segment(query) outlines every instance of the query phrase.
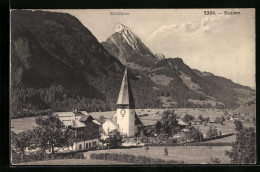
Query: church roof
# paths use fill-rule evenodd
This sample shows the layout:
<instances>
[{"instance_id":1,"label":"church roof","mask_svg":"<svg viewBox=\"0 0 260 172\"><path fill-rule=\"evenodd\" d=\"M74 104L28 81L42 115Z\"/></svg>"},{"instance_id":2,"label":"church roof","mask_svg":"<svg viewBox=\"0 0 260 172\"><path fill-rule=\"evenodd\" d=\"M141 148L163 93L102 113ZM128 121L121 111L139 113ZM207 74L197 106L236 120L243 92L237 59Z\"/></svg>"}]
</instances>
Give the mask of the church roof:
<instances>
[{"instance_id":1,"label":"church roof","mask_svg":"<svg viewBox=\"0 0 260 172\"><path fill-rule=\"evenodd\" d=\"M136 113L135 114L135 125L143 125L142 121L140 119Z\"/></svg>"},{"instance_id":2,"label":"church roof","mask_svg":"<svg viewBox=\"0 0 260 172\"><path fill-rule=\"evenodd\" d=\"M89 119L94 120L94 118L90 115L83 115L79 120L80 122L84 122L88 120Z\"/></svg>"},{"instance_id":3,"label":"church roof","mask_svg":"<svg viewBox=\"0 0 260 172\"><path fill-rule=\"evenodd\" d=\"M112 119L108 119L104 122L110 121L113 125L118 126L117 122L116 122Z\"/></svg>"},{"instance_id":4,"label":"church roof","mask_svg":"<svg viewBox=\"0 0 260 172\"><path fill-rule=\"evenodd\" d=\"M126 67L123 79L120 90L117 103L119 105L130 105L134 106L135 104L134 100L131 86L128 76L127 68Z\"/></svg>"}]
</instances>

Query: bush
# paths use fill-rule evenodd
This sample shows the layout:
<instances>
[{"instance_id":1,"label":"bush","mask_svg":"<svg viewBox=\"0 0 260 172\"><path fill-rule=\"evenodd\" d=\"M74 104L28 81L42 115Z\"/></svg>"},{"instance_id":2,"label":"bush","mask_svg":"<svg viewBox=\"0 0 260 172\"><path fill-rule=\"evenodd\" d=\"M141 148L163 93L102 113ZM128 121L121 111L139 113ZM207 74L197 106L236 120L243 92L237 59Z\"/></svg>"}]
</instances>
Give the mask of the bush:
<instances>
[{"instance_id":1,"label":"bush","mask_svg":"<svg viewBox=\"0 0 260 172\"><path fill-rule=\"evenodd\" d=\"M237 131L237 132L243 129L244 127L242 122L238 120L235 120L234 123L235 127L235 131Z\"/></svg>"},{"instance_id":2,"label":"bush","mask_svg":"<svg viewBox=\"0 0 260 172\"><path fill-rule=\"evenodd\" d=\"M210 124L209 129L206 134L207 139L208 138L212 137L216 137L218 134L218 133L217 129L215 125L211 125Z\"/></svg>"},{"instance_id":3,"label":"bush","mask_svg":"<svg viewBox=\"0 0 260 172\"><path fill-rule=\"evenodd\" d=\"M182 164L183 162L174 161L174 160L169 161L165 161L160 159L154 159L147 157L141 156L137 156L125 154L106 153L105 153L94 153L90 155L91 160L92 159L105 160L116 161L129 163L144 164Z\"/></svg>"},{"instance_id":4,"label":"bush","mask_svg":"<svg viewBox=\"0 0 260 172\"><path fill-rule=\"evenodd\" d=\"M84 157L83 153L74 152L64 153L50 154L46 154L43 152L40 151L35 153L27 155L22 155L24 154L12 152L12 163L15 164L21 163L24 162L31 162L47 160L62 159L84 159Z\"/></svg>"},{"instance_id":5,"label":"bush","mask_svg":"<svg viewBox=\"0 0 260 172\"><path fill-rule=\"evenodd\" d=\"M188 143L185 145L190 146L231 146L232 144L233 143L227 142L217 142L213 143L205 142L194 142L192 143Z\"/></svg>"},{"instance_id":6,"label":"bush","mask_svg":"<svg viewBox=\"0 0 260 172\"><path fill-rule=\"evenodd\" d=\"M218 158L215 158L211 157L210 160L210 162L208 163L213 164L220 164L221 162L222 161Z\"/></svg>"}]
</instances>

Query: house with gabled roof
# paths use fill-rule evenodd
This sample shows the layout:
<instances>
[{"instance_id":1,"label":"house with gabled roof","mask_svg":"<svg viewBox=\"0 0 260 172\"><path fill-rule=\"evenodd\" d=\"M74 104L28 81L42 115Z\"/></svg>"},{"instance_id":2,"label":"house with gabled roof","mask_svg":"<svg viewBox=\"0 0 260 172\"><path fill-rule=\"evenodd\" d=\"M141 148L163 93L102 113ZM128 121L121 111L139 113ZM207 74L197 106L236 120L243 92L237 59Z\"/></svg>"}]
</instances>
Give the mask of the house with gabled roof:
<instances>
[{"instance_id":1,"label":"house with gabled roof","mask_svg":"<svg viewBox=\"0 0 260 172\"><path fill-rule=\"evenodd\" d=\"M54 115L57 115L60 120L62 121L65 126L66 127L71 129L75 131L75 135L74 138L75 140L72 147L73 150L80 150L89 149L89 148L98 146L99 143L100 133L101 124L95 119L85 111L76 111L72 112L54 112Z\"/></svg>"}]
</instances>

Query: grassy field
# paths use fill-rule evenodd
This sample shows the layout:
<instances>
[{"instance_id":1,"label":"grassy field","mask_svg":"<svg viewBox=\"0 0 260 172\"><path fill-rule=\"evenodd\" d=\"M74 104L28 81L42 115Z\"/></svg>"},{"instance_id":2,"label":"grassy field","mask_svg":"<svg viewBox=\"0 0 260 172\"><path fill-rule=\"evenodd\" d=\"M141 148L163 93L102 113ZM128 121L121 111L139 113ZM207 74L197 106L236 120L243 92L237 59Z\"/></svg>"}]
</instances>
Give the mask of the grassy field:
<instances>
[{"instance_id":1,"label":"grassy field","mask_svg":"<svg viewBox=\"0 0 260 172\"><path fill-rule=\"evenodd\" d=\"M147 152L144 147L139 148L123 149L114 149L106 150L90 151L83 154L89 159L91 153L115 153L128 154L138 156L145 156L156 159L182 161L186 164L205 164L209 163L211 157L220 159L222 164L228 164L230 163L230 159L226 156L225 155L225 150L229 150L232 148L229 146L217 146L213 147L207 146L171 146L167 147L168 151L168 156L164 156L164 148L166 147L154 147L150 146L148 152Z\"/></svg>"},{"instance_id":2,"label":"grassy field","mask_svg":"<svg viewBox=\"0 0 260 172\"><path fill-rule=\"evenodd\" d=\"M16 164L17 165L98 165L96 164L101 165L120 165L129 164L131 163L127 163L112 161L101 160L97 160L87 159L89 160L83 159L64 159L58 160L60 159L57 159L53 160L41 161L31 162Z\"/></svg>"},{"instance_id":3,"label":"grassy field","mask_svg":"<svg viewBox=\"0 0 260 172\"><path fill-rule=\"evenodd\" d=\"M26 130L32 129L32 128L37 126L37 124L35 122L35 117L24 117L26 118L11 119L11 130L15 132L15 133L19 133Z\"/></svg>"}]
</instances>

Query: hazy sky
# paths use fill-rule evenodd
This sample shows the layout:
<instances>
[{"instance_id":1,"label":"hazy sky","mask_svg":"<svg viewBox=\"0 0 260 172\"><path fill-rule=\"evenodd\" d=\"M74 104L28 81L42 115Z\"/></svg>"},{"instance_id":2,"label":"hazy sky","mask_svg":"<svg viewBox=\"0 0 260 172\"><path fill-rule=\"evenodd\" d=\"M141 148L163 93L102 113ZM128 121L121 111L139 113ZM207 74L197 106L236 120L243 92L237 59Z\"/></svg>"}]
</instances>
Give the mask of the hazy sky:
<instances>
[{"instance_id":1,"label":"hazy sky","mask_svg":"<svg viewBox=\"0 0 260 172\"><path fill-rule=\"evenodd\" d=\"M255 9L211 9L217 15L204 15L204 10L194 9L163 9L149 10L145 9L139 10L133 10L125 9L123 10L54 10L70 13L79 19L93 34L100 42L104 41L115 32L115 26L120 23L130 28L148 47L154 53L161 53L168 57L178 57L182 58L184 62L192 68L198 69L202 71L212 72L213 74L226 77L237 83L243 84L251 87L255 87ZM239 11L241 15L224 15L224 11ZM130 15L110 15L110 12L126 12Z\"/></svg>"}]
</instances>

